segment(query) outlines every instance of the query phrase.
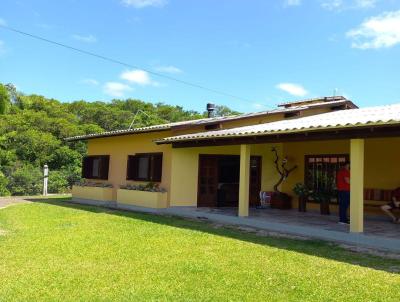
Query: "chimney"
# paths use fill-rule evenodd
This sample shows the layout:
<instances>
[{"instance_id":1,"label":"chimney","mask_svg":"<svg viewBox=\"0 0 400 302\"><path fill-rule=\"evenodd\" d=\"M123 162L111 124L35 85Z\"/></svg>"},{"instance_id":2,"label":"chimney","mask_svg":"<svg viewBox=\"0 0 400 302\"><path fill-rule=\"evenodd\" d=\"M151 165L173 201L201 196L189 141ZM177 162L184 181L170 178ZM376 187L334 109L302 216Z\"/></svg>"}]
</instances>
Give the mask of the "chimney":
<instances>
[{"instance_id":1,"label":"chimney","mask_svg":"<svg viewBox=\"0 0 400 302\"><path fill-rule=\"evenodd\" d=\"M214 112L216 108L215 109L215 104L209 103L207 105L208 118L210 118L214 116Z\"/></svg>"}]
</instances>

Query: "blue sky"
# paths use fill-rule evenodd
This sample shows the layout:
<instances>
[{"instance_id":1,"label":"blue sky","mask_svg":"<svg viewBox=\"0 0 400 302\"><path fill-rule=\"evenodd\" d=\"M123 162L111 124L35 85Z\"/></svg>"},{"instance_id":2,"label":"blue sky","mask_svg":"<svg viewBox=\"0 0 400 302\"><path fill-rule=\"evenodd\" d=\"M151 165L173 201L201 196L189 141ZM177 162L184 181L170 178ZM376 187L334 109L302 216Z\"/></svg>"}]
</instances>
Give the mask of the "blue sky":
<instances>
[{"instance_id":1,"label":"blue sky","mask_svg":"<svg viewBox=\"0 0 400 302\"><path fill-rule=\"evenodd\" d=\"M63 43L117 59L142 68L245 98L240 100L183 85L139 70L128 68L76 53L0 29L0 82L13 83L23 92L40 94L67 102L80 99L109 101L113 98L137 98L147 101L180 105L188 109L203 111L207 102L226 105L243 112L268 109L283 101L332 95L336 89L336 94L345 95L361 106L367 106L400 102L400 0L187 0L65 0L61 1L2 0L0 11L0 23Z\"/></svg>"}]
</instances>

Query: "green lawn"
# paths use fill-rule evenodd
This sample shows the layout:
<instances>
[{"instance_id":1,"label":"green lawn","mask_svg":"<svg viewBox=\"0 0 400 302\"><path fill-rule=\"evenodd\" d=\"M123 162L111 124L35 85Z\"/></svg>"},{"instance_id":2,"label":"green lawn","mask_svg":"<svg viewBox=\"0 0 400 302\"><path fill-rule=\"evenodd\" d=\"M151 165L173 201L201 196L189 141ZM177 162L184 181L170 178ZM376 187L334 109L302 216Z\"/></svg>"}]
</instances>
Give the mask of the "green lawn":
<instances>
[{"instance_id":1,"label":"green lawn","mask_svg":"<svg viewBox=\"0 0 400 302\"><path fill-rule=\"evenodd\" d=\"M215 228L206 223L189 221L182 219L108 210L94 207L72 205L60 200L52 200L47 202L15 205L0 210L0 292L0 301L149 301L353 301L400 301L400 274L400 261L357 254L319 241L305 241L268 237L262 237L229 229Z\"/></svg>"}]
</instances>

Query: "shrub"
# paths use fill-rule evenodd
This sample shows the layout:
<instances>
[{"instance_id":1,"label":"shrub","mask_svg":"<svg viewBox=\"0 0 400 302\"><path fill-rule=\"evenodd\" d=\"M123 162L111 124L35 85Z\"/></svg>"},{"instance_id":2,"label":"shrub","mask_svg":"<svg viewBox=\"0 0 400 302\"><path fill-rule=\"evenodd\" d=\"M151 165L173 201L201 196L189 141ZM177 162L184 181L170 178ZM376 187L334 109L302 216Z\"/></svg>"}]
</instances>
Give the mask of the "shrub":
<instances>
[{"instance_id":1,"label":"shrub","mask_svg":"<svg viewBox=\"0 0 400 302\"><path fill-rule=\"evenodd\" d=\"M49 171L48 186L48 192L51 193L65 193L70 191L70 186L68 182L68 175L66 172L60 171Z\"/></svg>"},{"instance_id":2,"label":"shrub","mask_svg":"<svg viewBox=\"0 0 400 302\"><path fill-rule=\"evenodd\" d=\"M42 186L43 178L41 169L32 166L32 165L27 164L15 168L10 177L9 182L7 186L8 189L12 195L33 195L40 194L42 190Z\"/></svg>"},{"instance_id":3,"label":"shrub","mask_svg":"<svg viewBox=\"0 0 400 302\"><path fill-rule=\"evenodd\" d=\"M6 178L2 172L0 172L0 196L9 196L10 194L9 190L7 188L8 183L8 179Z\"/></svg>"}]
</instances>

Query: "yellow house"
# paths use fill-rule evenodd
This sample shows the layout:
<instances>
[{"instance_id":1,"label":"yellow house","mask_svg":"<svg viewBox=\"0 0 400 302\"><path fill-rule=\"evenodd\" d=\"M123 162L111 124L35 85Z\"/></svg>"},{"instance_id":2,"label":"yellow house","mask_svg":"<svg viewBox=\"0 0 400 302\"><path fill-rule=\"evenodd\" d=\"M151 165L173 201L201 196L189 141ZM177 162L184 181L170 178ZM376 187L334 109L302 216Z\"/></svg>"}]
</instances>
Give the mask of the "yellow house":
<instances>
[{"instance_id":1,"label":"yellow house","mask_svg":"<svg viewBox=\"0 0 400 302\"><path fill-rule=\"evenodd\" d=\"M354 103L342 96L306 100L282 104L273 110L227 117L217 117L87 135L69 138L68 141L88 140L88 154L83 163L83 176L87 182L73 187L73 198L78 201L157 208L178 207L238 207L238 216L248 216L250 207L259 206L259 191L271 192L280 177L277 169L296 167L288 177L284 177L277 189L294 198L293 188L298 183L305 184L311 190L315 191L319 188L334 188L335 176L341 164L347 160L351 161L351 181L350 232L363 232L364 210L377 211L377 206L390 200L390 191L400 186L400 104L359 109ZM337 210L337 201L332 194L330 207L333 212ZM306 206L317 209L318 204L311 198ZM297 207L297 199L293 198L291 202L287 201L288 206Z\"/></svg>"}]
</instances>

